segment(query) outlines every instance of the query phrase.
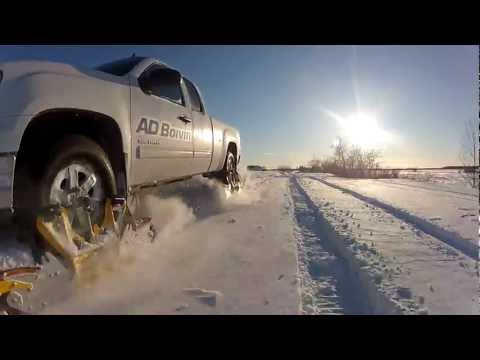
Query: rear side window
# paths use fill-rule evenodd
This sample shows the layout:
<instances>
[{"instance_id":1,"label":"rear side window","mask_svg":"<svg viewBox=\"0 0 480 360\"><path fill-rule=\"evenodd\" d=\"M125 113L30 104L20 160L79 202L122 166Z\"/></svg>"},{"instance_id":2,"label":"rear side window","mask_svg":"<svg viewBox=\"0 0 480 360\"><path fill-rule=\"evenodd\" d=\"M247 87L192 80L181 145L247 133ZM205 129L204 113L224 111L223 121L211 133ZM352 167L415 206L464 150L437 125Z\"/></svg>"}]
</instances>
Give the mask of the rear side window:
<instances>
[{"instance_id":1,"label":"rear side window","mask_svg":"<svg viewBox=\"0 0 480 360\"><path fill-rule=\"evenodd\" d=\"M199 112L203 112L203 108L200 97L195 87L188 79L184 78L182 79L184 80L188 93L191 102L192 110Z\"/></svg>"}]
</instances>

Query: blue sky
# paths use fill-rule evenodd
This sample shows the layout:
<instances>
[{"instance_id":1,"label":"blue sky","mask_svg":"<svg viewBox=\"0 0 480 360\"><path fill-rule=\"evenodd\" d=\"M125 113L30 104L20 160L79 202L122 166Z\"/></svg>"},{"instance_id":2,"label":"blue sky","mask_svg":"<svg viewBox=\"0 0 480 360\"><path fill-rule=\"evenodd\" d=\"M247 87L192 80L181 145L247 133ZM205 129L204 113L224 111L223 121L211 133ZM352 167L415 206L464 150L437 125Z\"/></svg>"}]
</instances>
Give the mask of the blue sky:
<instances>
[{"instance_id":1,"label":"blue sky","mask_svg":"<svg viewBox=\"0 0 480 360\"><path fill-rule=\"evenodd\" d=\"M22 59L39 59L68 62L76 65L91 66L133 54L156 57L180 70L200 87L210 114L235 125L241 132L245 163L257 163L272 166L285 164L295 166L305 163L314 156L327 156L331 151L329 147L337 136L347 137L346 130L332 113L345 119L360 111L374 117L377 125L388 137L388 141L366 143L365 147L379 147L383 152L382 164L388 166L440 166L458 164L459 146L464 121L470 118L478 118L478 47L474 46L188 46L98 46L0 46L0 62ZM373 132L360 126L365 138L374 137Z\"/></svg>"}]
</instances>

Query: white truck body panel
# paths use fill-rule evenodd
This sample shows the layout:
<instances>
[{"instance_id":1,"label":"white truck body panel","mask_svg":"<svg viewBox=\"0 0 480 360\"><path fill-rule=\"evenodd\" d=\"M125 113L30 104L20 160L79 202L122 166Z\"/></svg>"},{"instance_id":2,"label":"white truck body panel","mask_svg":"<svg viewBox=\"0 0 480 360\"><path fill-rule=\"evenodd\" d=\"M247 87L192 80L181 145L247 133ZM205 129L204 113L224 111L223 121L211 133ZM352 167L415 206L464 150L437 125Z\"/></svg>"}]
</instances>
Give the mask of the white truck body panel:
<instances>
[{"instance_id":1,"label":"white truck body panel","mask_svg":"<svg viewBox=\"0 0 480 360\"><path fill-rule=\"evenodd\" d=\"M3 79L0 85L0 152L18 152L23 132L32 118L45 111L51 109L66 108L88 110L104 114L117 121L124 139L130 139L130 93L129 78L115 76L88 69L80 69L69 65L46 62L21 62L0 64L0 69L3 73ZM128 151L128 143L124 143L124 151Z\"/></svg>"},{"instance_id":2,"label":"white truck body panel","mask_svg":"<svg viewBox=\"0 0 480 360\"><path fill-rule=\"evenodd\" d=\"M23 135L31 121L43 113L55 109L66 109L88 111L104 115L114 120L120 130L123 155L125 159L126 179L129 188L142 185L177 179L193 175L216 172L222 170L229 142L235 144L237 149L237 162L240 158L240 138L237 130L209 116L203 104L204 113L192 111L192 102L182 78L181 85L184 100L183 104L178 104L161 97L145 93L139 86L139 77L152 66L167 66L155 59L145 58L124 76L118 76L95 70L59 63L39 61L25 61L0 64L0 70L4 78L0 82L0 208L12 208L12 191L14 179L15 156L20 148ZM182 116L186 117L190 122L179 120Z\"/></svg>"}]
</instances>

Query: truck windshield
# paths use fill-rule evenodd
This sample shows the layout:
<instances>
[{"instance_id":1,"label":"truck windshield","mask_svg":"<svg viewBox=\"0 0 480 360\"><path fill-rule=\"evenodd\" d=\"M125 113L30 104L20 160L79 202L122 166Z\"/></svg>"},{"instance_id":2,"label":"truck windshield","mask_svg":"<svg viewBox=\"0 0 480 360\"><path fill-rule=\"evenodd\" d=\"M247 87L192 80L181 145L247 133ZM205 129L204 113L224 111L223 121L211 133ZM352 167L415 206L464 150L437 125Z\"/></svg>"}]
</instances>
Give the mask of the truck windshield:
<instances>
[{"instance_id":1,"label":"truck windshield","mask_svg":"<svg viewBox=\"0 0 480 360\"><path fill-rule=\"evenodd\" d=\"M128 73L140 62L146 58L144 57L132 57L127 58L118 60L98 66L93 69L114 75L118 76L122 76Z\"/></svg>"}]
</instances>

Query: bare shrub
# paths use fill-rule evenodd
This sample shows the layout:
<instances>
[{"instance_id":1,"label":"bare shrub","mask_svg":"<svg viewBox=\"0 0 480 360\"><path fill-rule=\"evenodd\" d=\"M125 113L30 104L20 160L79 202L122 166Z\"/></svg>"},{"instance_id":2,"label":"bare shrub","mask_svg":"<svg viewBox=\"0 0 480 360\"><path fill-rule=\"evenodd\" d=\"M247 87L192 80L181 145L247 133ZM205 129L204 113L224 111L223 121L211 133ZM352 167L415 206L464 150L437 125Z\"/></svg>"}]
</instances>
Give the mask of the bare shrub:
<instances>
[{"instance_id":1,"label":"bare shrub","mask_svg":"<svg viewBox=\"0 0 480 360\"><path fill-rule=\"evenodd\" d=\"M381 156L380 151L375 149L365 150L357 146L349 146L342 138L338 138L332 147L333 155L323 160L313 159L309 162L313 169L315 167L319 168L320 172L330 173L340 177L357 178L398 178L399 172L395 170L385 169L380 169L380 165L378 161Z\"/></svg>"}]
</instances>

